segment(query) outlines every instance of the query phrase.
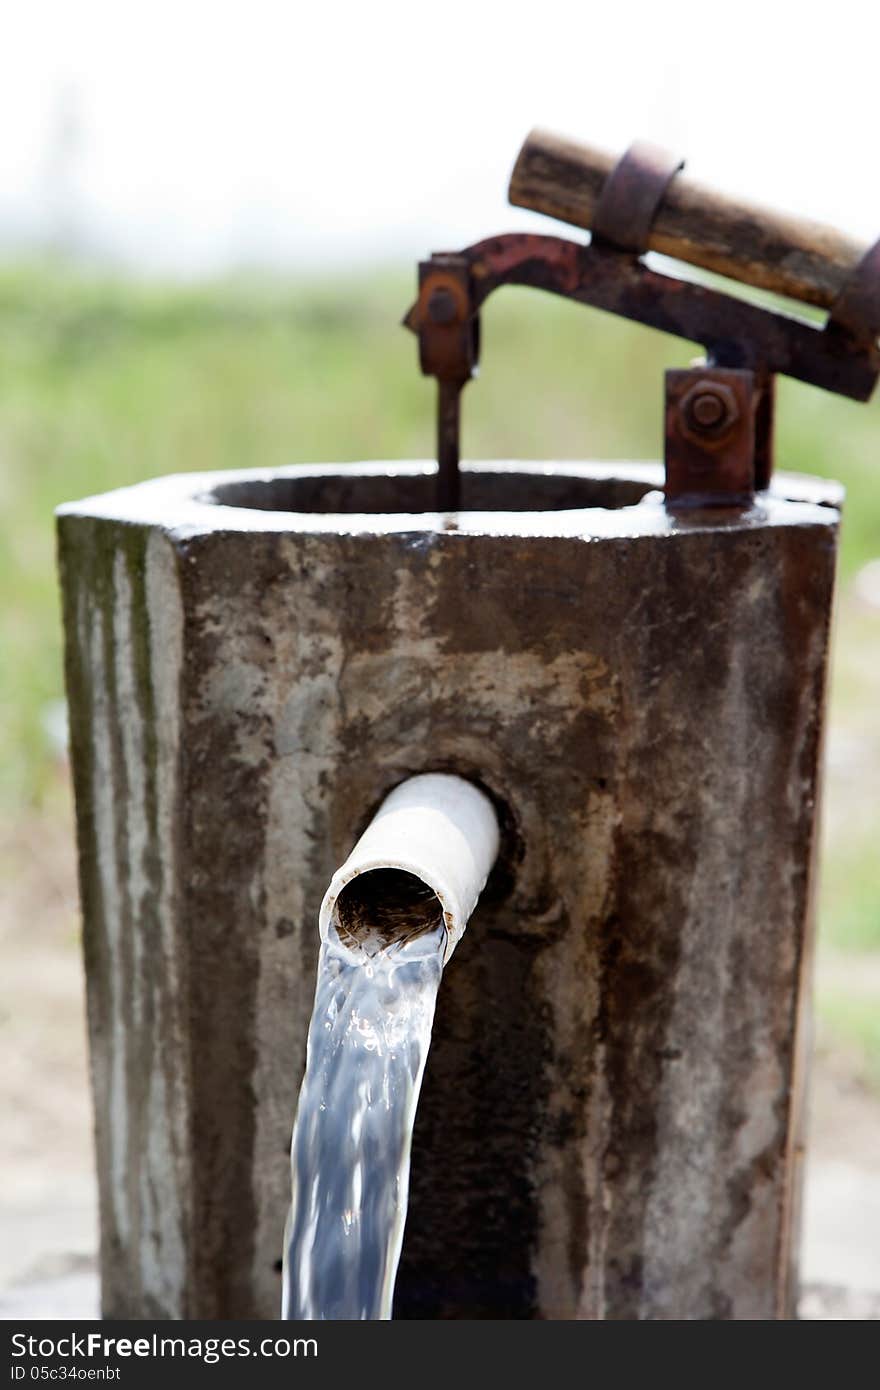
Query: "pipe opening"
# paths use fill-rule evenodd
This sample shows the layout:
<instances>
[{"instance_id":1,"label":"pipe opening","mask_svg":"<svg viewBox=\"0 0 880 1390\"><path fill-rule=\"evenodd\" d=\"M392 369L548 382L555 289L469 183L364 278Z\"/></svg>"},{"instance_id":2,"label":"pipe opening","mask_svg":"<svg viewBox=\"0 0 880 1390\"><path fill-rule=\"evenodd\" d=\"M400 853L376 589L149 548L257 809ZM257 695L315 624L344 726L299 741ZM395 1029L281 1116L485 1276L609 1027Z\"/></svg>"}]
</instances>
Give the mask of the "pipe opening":
<instances>
[{"instance_id":1,"label":"pipe opening","mask_svg":"<svg viewBox=\"0 0 880 1390\"><path fill-rule=\"evenodd\" d=\"M499 825L492 803L484 792L455 774L433 772L411 776L387 795L347 858L331 880L319 912L319 930L324 941L331 933L337 940L367 954L422 939L426 950L433 949L434 933L447 961L464 931L499 851Z\"/></svg>"},{"instance_id":2,"label":"pipe opening","mask_svg":"<svg viewBox=\"0 0 880 1390\"><path fill-rule=\"evenodd\" d=\"M332 922L343 945L356 946L372 955L394 944L404 944L439 928L444 920L443 908L436 894L425 882L413 873L394 868L381 868L363 872L352 879L341 889L334 906Z\"/></svg>"}]
</instances>

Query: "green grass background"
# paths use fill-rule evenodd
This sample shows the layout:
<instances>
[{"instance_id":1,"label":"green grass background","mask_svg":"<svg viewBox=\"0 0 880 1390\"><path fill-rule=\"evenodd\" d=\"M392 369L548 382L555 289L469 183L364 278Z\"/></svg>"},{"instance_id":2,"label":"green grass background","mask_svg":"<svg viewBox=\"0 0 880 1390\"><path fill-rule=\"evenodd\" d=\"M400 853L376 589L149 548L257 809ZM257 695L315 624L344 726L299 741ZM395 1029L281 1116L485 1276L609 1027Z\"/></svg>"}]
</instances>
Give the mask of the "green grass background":
<instances>
[{"instance_id":1,"label":"green grass background","mask_svg":"<svg viewBox=\"0 0 880 1390\"><path fill-rule=\"evenodd\" d=\"M52 513L60 502L172 471L289 464L294 462L429 456L432 450L432 386L418 374L415 340L397 325L415 287L412 273L386 270L302 281L239 279L193 286L138 283L40 265L0 268L0 816L67 814L46 727L48 711L63 697ZM661 450L662 368L687 363L694 350L642 328L529 291L513 290L490 303L484 315L482 374L466 393L464 449L469 456L541 458L655 458ZM849 819L835 814L827 837L821 917L822 941L837 951L880 953L880 677L880 621L850 598L852 579L867 561L880 555L880 407L857 405L783 380L780 384L778 447L779 466L841 479L848 491L841 564L842 593L834 687L834 718L861 751L865 773ZM876 1009L859 1001L848 1009L837 993L824 1006L828 1022L863 1048L871 1074L880 1078L880 1033Z\"/></svg>"}]
</instances>

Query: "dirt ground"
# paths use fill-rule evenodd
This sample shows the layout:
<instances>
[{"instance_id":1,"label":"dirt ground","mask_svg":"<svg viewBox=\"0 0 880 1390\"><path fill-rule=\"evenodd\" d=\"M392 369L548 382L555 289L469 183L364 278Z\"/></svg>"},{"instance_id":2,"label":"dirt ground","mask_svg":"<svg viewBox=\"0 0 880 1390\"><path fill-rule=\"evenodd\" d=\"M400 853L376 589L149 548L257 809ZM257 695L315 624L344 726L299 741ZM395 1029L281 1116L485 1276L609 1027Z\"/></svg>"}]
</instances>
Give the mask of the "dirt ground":
<instances>
[{"instance_id":1,"label":"dirt ground","mask_svg":"<svg viewBox=\"0 0 880 1390\"><path fill-rule=\"evenodd\" d=\"M0 1005L0 1110L4 1116L0 1187L0 1314L27 1311L30 1287L61 1312L71 1300L79 1310L95 1297L96 1212L72 825L65 791L59 786L58 802L48 815L1 827L0 837L0 957L3 963ZM880 1098L859 1076L858 1059L820 1033L814 1062L803 1256L804 1278L832 1292L813 1292L803 1308L806 1317L875 1317L880 1304L864 1293L845 1306L863 1311L834 1312L839 1288L880 1292ZM820 957L820 969L842 989L880 998L880 958L839 955Z\"/></svg>"}]
</instances>

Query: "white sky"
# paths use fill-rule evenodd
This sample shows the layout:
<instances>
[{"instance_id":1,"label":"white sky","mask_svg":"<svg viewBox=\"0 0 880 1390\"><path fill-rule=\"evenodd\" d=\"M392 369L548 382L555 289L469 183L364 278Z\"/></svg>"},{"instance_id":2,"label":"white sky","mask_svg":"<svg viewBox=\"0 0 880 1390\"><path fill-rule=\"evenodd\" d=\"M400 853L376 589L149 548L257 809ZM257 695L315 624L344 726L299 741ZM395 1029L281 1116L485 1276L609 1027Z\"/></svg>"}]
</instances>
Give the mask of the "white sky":
<instances>
[{"instance_id":1,"label":"white sky","mask_svg":"<svg viewBox=\"0 0 880 1390\"><path fill-rule=\"evenodd\" d=\"M359 4L290 0L150 0L150 4L118 0L2 0L5 22L0 68L0 241L40 238L66 231L140 268L204 273L243 263L307 264L369 258L411 257L538 221L505 205L509 168L527 130L537 123L617 151L641 135L682 151L693 176L873 238L880 232L877 113L880 5L852 0L748 0L660 5L546 1L540 3L376 0Z\"/></svg>"}]
</instances>

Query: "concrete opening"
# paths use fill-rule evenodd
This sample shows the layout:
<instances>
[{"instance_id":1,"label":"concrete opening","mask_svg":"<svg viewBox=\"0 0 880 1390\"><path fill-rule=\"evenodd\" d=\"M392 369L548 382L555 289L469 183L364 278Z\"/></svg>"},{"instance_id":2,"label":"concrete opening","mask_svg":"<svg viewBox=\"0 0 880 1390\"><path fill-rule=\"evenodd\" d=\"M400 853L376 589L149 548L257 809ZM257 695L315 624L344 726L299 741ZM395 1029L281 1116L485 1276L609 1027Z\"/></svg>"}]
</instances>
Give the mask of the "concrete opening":
<instances>
[{"instance_id":1,"label":"concrete opening","mask_svg":"<svg viewBox=\"0 0 880 1390\"><path fill-rule=\"evenodd\" d=\"M420 513L435 511L436 475L432 472L405 474L368 474L351 467L350 473L340 469L329 475L304 474L300 476L287 474L220 483L202 500L219 505L271 512L359 514ZM598 478L566 473L564 465L552 473L528 472L521 470L461 470L462 511L550 511L590 508L615 509L636 504L655 486L647 480L620 477Z\"/></svg>"}]
</instances>

